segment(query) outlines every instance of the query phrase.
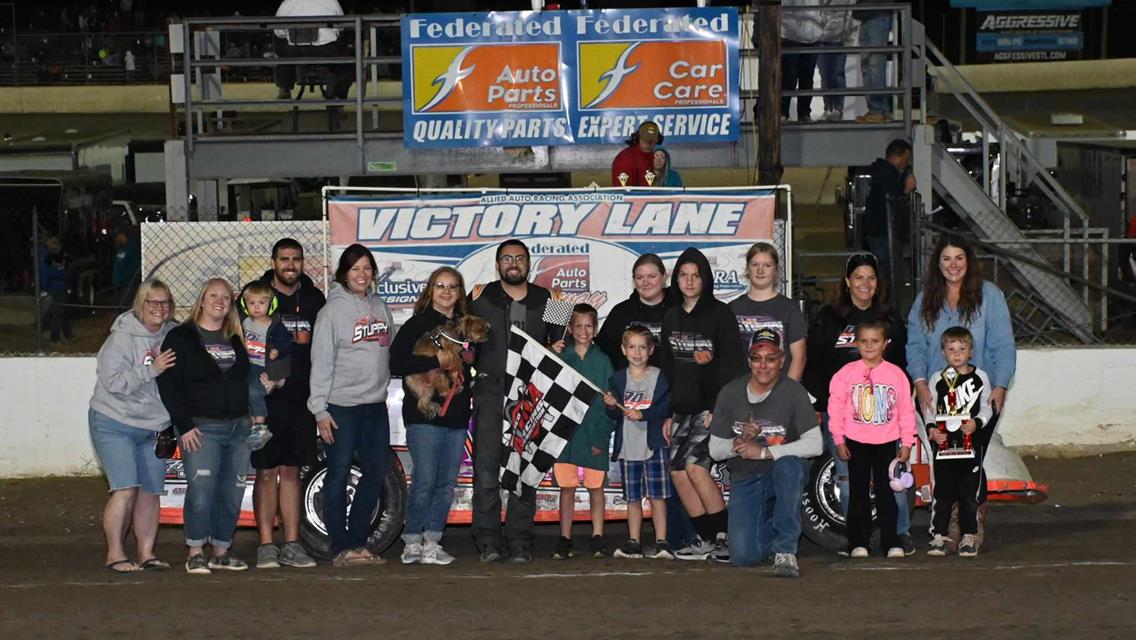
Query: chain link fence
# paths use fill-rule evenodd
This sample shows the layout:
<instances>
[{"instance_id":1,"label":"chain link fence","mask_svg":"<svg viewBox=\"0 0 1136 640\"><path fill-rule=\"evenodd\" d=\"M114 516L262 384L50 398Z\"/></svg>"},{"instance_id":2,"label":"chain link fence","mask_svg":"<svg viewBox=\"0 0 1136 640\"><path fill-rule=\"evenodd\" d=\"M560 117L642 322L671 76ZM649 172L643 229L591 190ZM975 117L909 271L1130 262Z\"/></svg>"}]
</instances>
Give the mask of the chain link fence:
<instances>
[{"instance_id":1,"label":"chain link fence","mask_svg":"<svg viewBox=\"0 0 1136 640\"><path fill-rule=\"evenodd\" d=\"M221 277L238 287L260 278L271 266L271 253L273 245L282 238L289 237L298 241L305 249L305 272L320 289L325 288L325 235L323 221L272 221L268 222L168 222L143 224L141 228L142 250L141 272L145 278L156 278L165 282L170 288L176 304L175 314L176 320L184 320L205 281L213 277Z\"/></svg>"}]
</instances>

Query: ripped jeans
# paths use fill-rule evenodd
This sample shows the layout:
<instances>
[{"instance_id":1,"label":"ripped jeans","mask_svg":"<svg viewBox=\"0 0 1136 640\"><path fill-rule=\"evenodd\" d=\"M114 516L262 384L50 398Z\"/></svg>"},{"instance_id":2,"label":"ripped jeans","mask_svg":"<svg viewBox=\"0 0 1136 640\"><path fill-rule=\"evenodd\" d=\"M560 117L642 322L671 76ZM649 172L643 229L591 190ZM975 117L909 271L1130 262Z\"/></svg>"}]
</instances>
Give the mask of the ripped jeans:
<instances>
[{"instance_id":1,"label":"ripped jeans","mask_svg":"<svg viewBox=\"0 0 1136 640\"><path fill-rule=\"evenodd\" d=\"M201 448L193 452L181 452L188 485L184 503L184 534L187 547L199 547L210 542L215 551L224 551L231 546L246 488L246 479L249 472L250 450L246 442L250 429L250 421L246 416L226 421L194 421L201 434Z\"/></svg>"}]
</instances>

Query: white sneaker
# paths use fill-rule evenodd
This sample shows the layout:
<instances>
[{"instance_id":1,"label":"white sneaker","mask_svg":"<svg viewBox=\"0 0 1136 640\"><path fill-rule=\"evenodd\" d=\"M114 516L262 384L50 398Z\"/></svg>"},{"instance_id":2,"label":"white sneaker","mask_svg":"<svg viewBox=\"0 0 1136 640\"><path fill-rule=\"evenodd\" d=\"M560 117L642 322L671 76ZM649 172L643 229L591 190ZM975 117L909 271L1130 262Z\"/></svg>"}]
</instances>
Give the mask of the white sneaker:
<instances>
[{"instance_id":1,"label":"white sneaker","mask_svg":"<svg viewBox=\"0 0 1136 640\"><path fill-rule=\"evenodd\" d=\"M933 557L942 557L947 555L948 551L947 547L950 539L940 534L935 534L929 544L927 555Z\"/></svg>"},{"instance_id":2,"label":"white sneaker","mask_svg":"<svg viewBox=\"0 0 1136 640\"><path fill-rule=\"evenodd\" d=\"M851 549L850 557L860 559L869 557L869 552L867 548L860 546Z\"/></svg>"},{"instance_id":3,"label":"white sneaker","mask_svg":"<svg viewBox=\"0 0 1136 640\"><path fill-rule=\"evenodd\" d=\"M404 564L417 564L422 562L423 551L423 547L422 543L413 542L405 544L404 549L401 555L401 562Z\"/></svg>"},{"instance_id":4,"label":"white sneaker","mask_svg":"<svg viewBox=\"0 0 1136 640\"><path fill-rule=\"evenodd\" d=\"M456 559L451 555L444 551L440 544L436 542L427 541L422 545L421 554L421 563L425 565L449 565Z\"/></svg>"},{"instance_id":5,"label":"white sneaker","mask_svg":"<svg viewBox=\"0 0 1136 640\"><path fill-rule=\"evenodd\" d=\"M715 543L702 540L700 537L696 537L694 542L687 546L675 552L676 558L680 560L687 560L704 561L715 550Z\"/></svg>"},{"instance_id":6,"label":"white sneaker","mask_svg":"<svg viewBox=\"0 0 1136 640\"><path fill-rule=\"evenodd\" d=\"M892 559L898 558L902 559L902 558L906 557L903 547L890 547L887 552L887 558Z\"/></svg>"}]
</instances>

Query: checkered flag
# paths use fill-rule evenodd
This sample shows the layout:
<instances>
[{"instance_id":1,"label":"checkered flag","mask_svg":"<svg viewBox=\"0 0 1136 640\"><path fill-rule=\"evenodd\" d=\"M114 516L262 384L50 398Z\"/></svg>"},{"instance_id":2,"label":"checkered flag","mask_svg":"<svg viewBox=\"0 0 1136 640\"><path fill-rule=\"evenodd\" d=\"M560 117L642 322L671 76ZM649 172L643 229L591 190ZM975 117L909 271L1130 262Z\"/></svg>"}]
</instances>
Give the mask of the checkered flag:
<instances>
[{"instance_id":1,"label":"checkered flag","mask_svg":"<svg viewBox=\"0 0 1136 640\"><path fill-rule=\"evenodd\" d=\"M569 324L574 308L574 304L568 300L560 299L555 299L550 297L547 301L543 313L542 320L546 323L565 327Z\"/></svg>"},{"instance_id":2,"label":"checkered flag","mask_svg":"<svg viewBox=\"0 0 1136 640\"><path fill-rule=\"evenodd\" d=\"M600 390L559 358L514 325L511 330L507 367L508 392L504 400L504 416L502 426L503 465L500 472L500 485L520 497L526 487L536 488L547 474L583 419L590 405Z\"/></svg>"}]
</instances>

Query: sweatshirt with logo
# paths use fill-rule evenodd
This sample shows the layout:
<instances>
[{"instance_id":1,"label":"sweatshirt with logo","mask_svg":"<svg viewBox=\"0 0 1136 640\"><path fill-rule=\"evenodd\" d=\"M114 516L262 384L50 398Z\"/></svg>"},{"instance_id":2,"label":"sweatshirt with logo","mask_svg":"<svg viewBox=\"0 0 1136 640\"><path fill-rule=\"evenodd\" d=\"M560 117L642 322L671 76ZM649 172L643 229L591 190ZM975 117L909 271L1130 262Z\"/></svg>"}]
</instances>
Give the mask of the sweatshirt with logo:
<instances>
[{"instance_id":1,"label":"sweatshirt with logo","mask_svg":"<svg viewBox=\"0 0 1136 640\"><path fill-rule=\"evenodd\" d=\"M101 414L132 427L156 431L160 431L170 424L170 417L161 400L156 380L158 372L150 365L161 352L161 345L167 334L176 324L167 320L155 334L148 330L131 310L118 316L112 326L110 335L99 350L97 358L96 383L89 407Z\"/></svg>"},{"instance_id":2,"label":"sweatshirt with logo","mask_svg":"<svg viewBox=\"0 0 1136 640\"><path fill-rule=\"evenodd\" d=\"M662 369L671 385L671 409L675 414L686 415L712 410L718 393L726 383L744 374L745 368L739 347L740 339L737 320L732 310L724 303L716 299L713 293L713 274L706 256L695 248L687 248L677 260L672 275L672 289L679 292L678 273L685 263L697 264L704 285L699 300L688 312L680 302L665 313L660 341ZM694 358L694 351L709 351L713 356L709 364L698 364Z\"/></svg>"},{"instance_id":3,"label":"sweatshirt with logo","mask_svg":"<svg viewBox=\"0 0 1136 640\"><path fill-rule=\"evenodd\" d=\"M350 292L339 283L331 283L327 303L318 314L312 340L310 393L307 405L318 421L329 417L328 405L355 406L385 402L390 378L389 361L389 350L394 334L392 315L384 301L370 290L362 298Z\"/></svg>"},{"instance_id":4,"label":"sweatshirt with logo","mask_svg":"<svg viewBox=\"0 0 1136 640\"><path fill-rule=\"evenodd\" d=\"M901 439L903 446L913 446L915 439L915 410L909 381L904 372L895 364L884 361L872 369L862 359L843 366L830 381L828 407L830 431L835 445L843 444L847 439L864 444L882 444Z\"/></svg>"},{"instance_id":5,"label":"sweatshirt with logo","mask_svg":"<svg viewBox=\"0 0 1136 640\"><path fill-rule=\"evenodd\" d=\"M673 288L664 289L663 299L659 303L652 305L644 303L637 292L633 290L628 298L616 305L608 314L596 337L595 341L610 359L616 371L627 368L628 362L622 352L622 340L624 331L631 326L636 325L642 326L650 330L655 346L649 360L651 365L660 366L661 349L659 344L664 314L677 303Z\"/></svg>"}]
</instances>

